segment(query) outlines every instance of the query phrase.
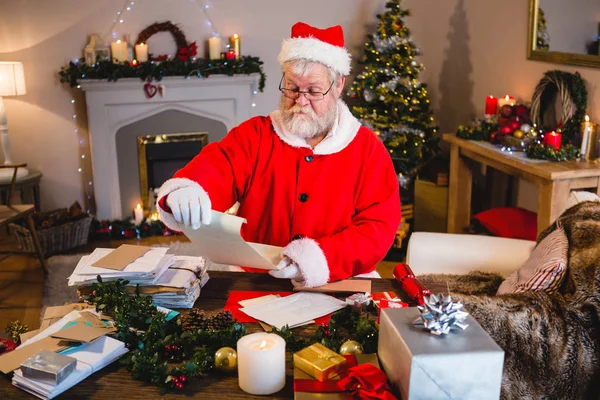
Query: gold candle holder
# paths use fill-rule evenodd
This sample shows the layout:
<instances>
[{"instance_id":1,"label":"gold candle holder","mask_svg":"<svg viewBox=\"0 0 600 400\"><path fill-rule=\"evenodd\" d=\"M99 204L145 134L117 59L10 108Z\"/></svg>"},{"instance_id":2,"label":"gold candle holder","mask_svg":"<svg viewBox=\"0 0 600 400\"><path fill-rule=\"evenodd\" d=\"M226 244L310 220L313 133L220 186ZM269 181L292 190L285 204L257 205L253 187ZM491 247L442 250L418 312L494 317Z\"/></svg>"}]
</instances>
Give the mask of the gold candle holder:
<instances>
[{"instance_id":1,"label":"gold candle holder","mask_svg":"<svg viewBox=\"0 0 600 400\"><path fill-rule=\"evenodd\" d=\"M586 114L585 121L581 123L581 144L580 159L583 161L589 161L593 160L597 158L597 124L589 121L589 118Z\"/></svg>"},{"instance_id":2,"label":"gold candle holder","mask_svg":"<svg viewBox=\"0 0 600 400\"><path fill-rule=\"evenodd\" d=\"M230 47L235 53L235 57L236 59L240 59L241 55L241 48L240 37L238 34L234 34L230 39Z\"/></svg>"}]
</instances>

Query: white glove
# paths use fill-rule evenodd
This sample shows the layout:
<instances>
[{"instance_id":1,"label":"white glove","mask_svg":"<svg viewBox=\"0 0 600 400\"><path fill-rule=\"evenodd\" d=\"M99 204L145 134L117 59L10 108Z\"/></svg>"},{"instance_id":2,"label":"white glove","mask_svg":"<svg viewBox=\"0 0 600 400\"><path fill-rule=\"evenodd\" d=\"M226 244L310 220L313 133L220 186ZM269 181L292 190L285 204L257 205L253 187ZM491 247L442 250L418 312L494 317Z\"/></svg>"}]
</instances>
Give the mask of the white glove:
<instances>
[{"instance_id":1,"label":"white glove","mask_svg":"<svg viewBox=\"0 0 600 400\"><path fill-rule=\"evenodd\" d=\"M198 186L191 186L178 189L168 194L167 200L167 204L171 210L176 221L194 229L198 229L202 224L209 225L211 218L211 202L205 190Z\"/></svg>"},{"instance_id":2,"label":"white glove","mask_svg":"<svg viewBox=\"0 0 600 400\"><path fill-rule=\"evenodd\" d=\"M276 278L285 279L291 279L297 281L303 280L303 278L299 268L295 262L289 258L290 257L285 256L278 265L276 269L269 271L269 274Z\"/></svg>"}]
</instances>

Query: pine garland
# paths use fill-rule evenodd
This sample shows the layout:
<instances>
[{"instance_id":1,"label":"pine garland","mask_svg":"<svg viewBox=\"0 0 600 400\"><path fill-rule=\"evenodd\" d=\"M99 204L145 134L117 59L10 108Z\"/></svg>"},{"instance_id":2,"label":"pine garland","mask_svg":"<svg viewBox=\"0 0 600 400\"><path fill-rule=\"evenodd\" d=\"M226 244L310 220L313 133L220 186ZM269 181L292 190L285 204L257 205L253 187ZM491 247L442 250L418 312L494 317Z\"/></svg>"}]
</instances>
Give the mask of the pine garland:
<instances>
[{"instance_id":1,"label":"pine garland","mask_svg":"<svg viewBox=\"0 0 600 400\"><path fill-rule=\"evenodd\" d=\"M136 225L131 217L121 220L103 220L93 219L90 228L90 240L115 240L131 238L144 238L154 236L160 236L181 235L179 233L172 231L166 227L162 221L158 220L144 219L140 225Z\"/></svg>"},{"instance_id":2,"label":"pine garland","mask_svg":"<svg viewBox=\"0 0 600 400\"><path fill-rule=\"evenodd\" d=\"M122 78L138 78L142 81L151 80L159 81L168 76L180 76L188 78L195 77L201 78L216 74L231 76L238 74L260 73L259 91L263 91L267 74L263 72L263 62L257 57L243 56L239 59L221 60L196 59L184 61L178 58L159 62L149 61L133 66L126 62L118 64L107 61L100 61L88 66L83 58L76 62L71 61L59 71L60 81L68 84L72 87L76 87L79 81L89 79L99 79L111 81L117 81Z\"/></svg>"},{"instance_id":3,"label":"pine garland","mask_svg":"<svg viewBox=\"0 0 600 400\"><path fill-rule=\"evenodd\" d=\"M475 119L467 126L461 125L458 127L456 132L456 136L467 140L484 141L490 141L490 135L498 130L499 125L495 122Z\"/></svg>"},{"instance_id":4,"label":"pine garland","mask_svg":"<svg viewBox=\"0 0 600 400\"><path fill-rule=\"evenodd\" d=\"M182 318L165 321L165 315L157 311L150 296L129 296L126 287L128 281L123 280L103 282L98 275L98 282L93 284L93 291L88 301L96 305L96 310L111 315L114 319L117 330L116 337L125 343L130 352L123 357L122 361L131 373L133 378L159 387L162 394L171 390L180 389L192 379L200 378L215 371L214 364L215 351L222 347L236 347L237 341L246 334L246 326L232 319L213 316L202 329L186 330L182 327ZM286 339L286 347L288 351L296 351L311 344L319 342L337 352L343 342L350 339L358 341L363 347L365 352L377 352L378 331L375 326L374 317L345 308L333 314L329 323L318 328L314 337L310 338L299 337L286 327L280 330L274 328L272 332Z\"/></svg>"},{"instance_id":5,"label":"pine garland","mask_svg":"<svg viewBox=\"0 0 600 400\"><path fill-rule=\"evenodd\" d=\"M526 149L526 153L529 158L538 159L542 159L550 161L564 161L576 159L580 153L580 149L570 144L564 145L558 150L554 150L553 146L547 146L538 143L530 146Z\"/></svg>"}]
</instances>

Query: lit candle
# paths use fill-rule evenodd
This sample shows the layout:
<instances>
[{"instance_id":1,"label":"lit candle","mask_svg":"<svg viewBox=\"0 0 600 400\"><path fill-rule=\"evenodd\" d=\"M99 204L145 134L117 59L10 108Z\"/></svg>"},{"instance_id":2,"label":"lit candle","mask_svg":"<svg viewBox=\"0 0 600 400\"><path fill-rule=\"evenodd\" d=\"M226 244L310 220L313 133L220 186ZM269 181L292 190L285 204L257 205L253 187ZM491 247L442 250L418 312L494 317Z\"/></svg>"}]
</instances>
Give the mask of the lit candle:
<instances>
[{"instance_id":1,"label":"lit candle","mask_svg":"<svg viewBox=\"0 0 600 400\"><path fill-rule=\"evenodd\" d=\"M498 108L503 107L501 106L507 105L514 106L516 103L514 96L506 95L498 99L498 103L497 104Z\"/></svg>"},{"instance_id":2,"label":"lit candle","mask_svg":"<svg viewBox=\"0 0 600 400\"><path fill-rule=\"evenodd\" d=\"M244 336L237 343L238 367L238 376L240 388L247 393L255 395L266 395L275 393L281 390L285 385L285 340L278 335L262 332Z\"/></svg>"},{"instance_id":3,"label":"lit candle","mask_svg":"<svg viewBox=\"0 0 600 400\"><path fill-rule=\"evenodd\" d=\"M146 62L148 61L148 46L144 43L140 43L135 46L135 48L136 58L139 63Z\"/></svg>"},{"instance_id":4,"label":"lit candle","mask_svg":"<svg viewBox=\"0 0 600 400\"><path fill-rule=\"evenodd\" d=\"M230 39L230 46L233 50L235 52L236 58L237 59L239 59L241 54L241 50L240 37L238 34L234 34Z\"/></svg>"},{"instance_id":5,"label":"lit candle","mask_svg":"<svg viewBox=\"0 0 600 400\"><path fill-rule=\"evenodd\" d=\"M211 60L220 59L221 49L221 38L216 36L208 39L209 49L209 57Z\"/></svg>"},{"instance_id":6,"label":"lit candle","mask_svg":"<svg viewBox=\"0 0 600 400\"><path fill-rule=\"evenodd\" d=\"M580 159L587 161L592 160L596 158L597 130L597 124L593 122L590 122L588 115L585 115L585 121L581 125L581 142Z\"/></svg>"},{"instance_id":7,"label":"lit candle","mask_svg":"<svg viewBox=\"0 0 600 400\"><path fill-rule=\"evenodd\" d=\"M125 41L118 40L115 42L111 42L112 63L121 63L128 60L127 55L127 44Z\"/></svg>"},{"instance_id":8,"label":"lit candle","mask_svg":"<svg viewBox=\"0 0 600 400\"><path fill-rule=\"evenodd\" d=\"M545 143L546 146L550 146L554 148L555 151L560 150L561 146L562 136L563 135L559 132L552 131L552 132L546 134L544 139Z\"/></svg>"},{"instance_id":9,"label":"lit candle","mask_svg":"<svg viewBox=\"0 0 600 400\"><path fill-rule=\"evenodd\" d=\"M496 115L498 106L498 98L495 97L490 95L486 97L485 110L485 115Z\"/></svg>"},{"instance_id":10,"label":"lit candle","mask_svg":"<svg viewBox=\"0 0 600 400\"><path fill-rule=\"evenodd\" d=\"M140 203L139 205L139 202L134 210L134 220L136 225L140 225L142 222L144 217L143 216L143 210Z\"/></svg>"}]
</instances>

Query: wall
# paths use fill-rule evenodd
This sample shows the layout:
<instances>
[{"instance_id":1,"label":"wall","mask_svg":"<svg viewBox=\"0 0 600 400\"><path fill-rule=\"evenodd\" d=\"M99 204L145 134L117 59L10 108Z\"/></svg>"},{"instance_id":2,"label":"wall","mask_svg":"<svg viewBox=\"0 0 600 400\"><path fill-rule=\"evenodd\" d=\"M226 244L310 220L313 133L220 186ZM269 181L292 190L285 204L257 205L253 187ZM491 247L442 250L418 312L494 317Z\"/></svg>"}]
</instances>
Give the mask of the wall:
<instances>
[{"instance_id":1,"label":"wall","mask_svg":"<svg viewBox=\"0 0 600 400\"><path fill-rule=\"evenodd\" d=\"M0 61L15 60L25 62L28 95L5 99L14 161L27 161L31 167L42 170L42 208L47 209L66 205L76 199L81 200L86 174L90 167L88 159L81 159L81 153L88 154L84 104L81 92L74 94L58 81L57 70L70 59L80 55L88 34L95 32L107 32L122 1L41 0L0 2L0 13L3 23L0 27ZM579 71L587 82L590 96L589 113L593 120L600 120L600 96L593 82L600 80L600 70L549 64L526 60L527 27L529 2L524 0L507 0L500 2L473 0L404 0L403 5L413 10L406 22L423 52L421 60L427 68L420 78L428 84L433 106L443 131L454 131L457 125L483 113L485 96L509 93L528 101L538 81L546 70L558 68L572 72ZM265 114L276 107L278 99L277 87L280 71L276 59L282 38L289 37L290 26L299 19L321 27L339 23L345 29L348 46L354 55L360 55L365 32L372 32L375 14L383 9L386 0L277 1L273 0L214 0L210 14L219 32L226 37L236 32L242 36L242 53L258 56L265 62L267 85L264 93L258 96L256 114ZM181 25L188 39L202 41L211 35L202 15L189 0L157 0L137 0L132 11L126 15L121 31L133 35L154 21L170 20ZM520 204L529 208L535 208L535 191L521 190ZM76 99L78 132L74 132L72 97ZM157 45L170 46L169 40L157 38ZM84 169L81 174L76 171L81 165Z\"/></svg>"}]
</instances>

